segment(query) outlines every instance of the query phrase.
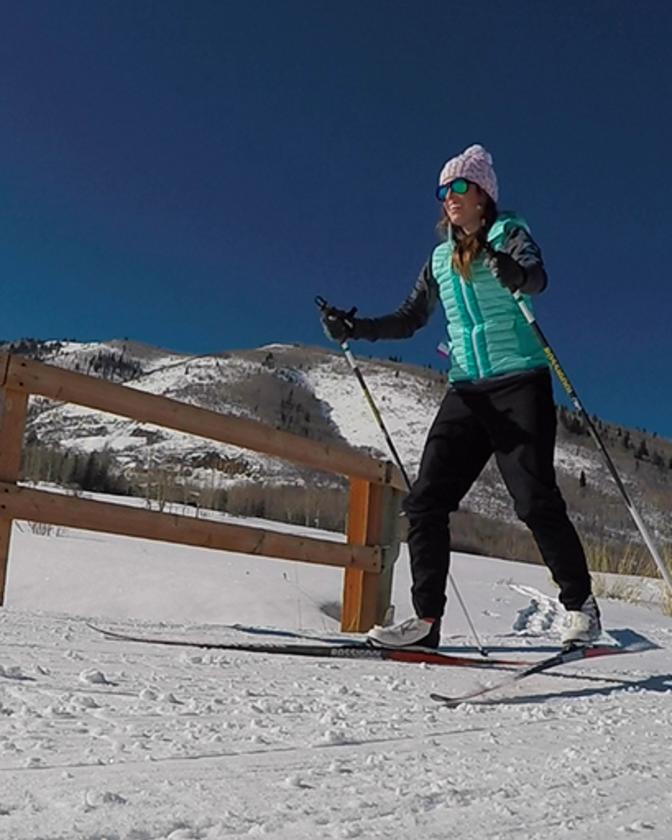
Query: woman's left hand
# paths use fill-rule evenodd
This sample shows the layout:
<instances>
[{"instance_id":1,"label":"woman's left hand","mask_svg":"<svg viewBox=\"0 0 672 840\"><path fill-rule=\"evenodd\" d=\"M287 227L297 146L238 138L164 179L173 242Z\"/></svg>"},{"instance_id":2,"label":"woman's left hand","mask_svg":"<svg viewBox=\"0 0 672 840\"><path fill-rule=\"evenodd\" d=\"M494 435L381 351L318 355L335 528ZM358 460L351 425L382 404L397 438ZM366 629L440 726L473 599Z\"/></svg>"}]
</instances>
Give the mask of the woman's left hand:
<instances>
[{"instance_id":1,"label":"woman's left hand","mask_svg":"<svg viewBox=\"0 0 672 840\"><path fill-rule=\"evenodd\" d=\"M517 263L515 259L508 254L501 251L490 250L485 253L484 261L485 265L497 280L506 288L513 293L519 290L524 286L526 279L526 274L524 269Z\"/></svg>"}]
</instances>

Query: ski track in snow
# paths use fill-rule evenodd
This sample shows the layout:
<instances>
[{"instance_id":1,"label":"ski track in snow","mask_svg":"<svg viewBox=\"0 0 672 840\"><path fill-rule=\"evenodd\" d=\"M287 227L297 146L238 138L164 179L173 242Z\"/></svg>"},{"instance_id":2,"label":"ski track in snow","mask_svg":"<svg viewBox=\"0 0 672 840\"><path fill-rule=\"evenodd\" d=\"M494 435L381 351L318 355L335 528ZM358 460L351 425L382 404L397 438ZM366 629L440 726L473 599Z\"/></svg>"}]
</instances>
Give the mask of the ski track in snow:
<instances>
[{"instance_id":1,"label":"ski track in snow","mask_svg":"<svg viewBox=\"0 0 672 840\"><path fill-rule=\"evenodd\" d=\"M580 837L602 840L633 836L668 840L672 835L672 659L672 621L654 610L603 601L608 626L634 627L662 647L656 651L567 666L560 673L533 677L495 699L447 710L428 699L431 691L457 692L502 674L396 663L329 661L176 648L108 640L90 630L76 614L84 603L115 628L203 639L242 638L222 622L262 622L254 606L263 603L264 624L335 632L317 605L338 598L341 580L336 570L176 547L83 533L75 541L67 530L59 537L14 534L7 608L0 612L0 834L3 840L209 840L263 836L288 840L344 838L546 840ZM486 645L529 659L557 644L559 612L544 568L457 554L452 568ZM134 601L137 618L129 618L111 583L115 578L145 589L146 602ZM469 644L461 616L452 608L444 625L443 645L455 649ZM404 548L396 575L394 597L400 617L408 613L408 565ZM181 574L182 614L176 619L165 569ZM203 592L219 594L219 627L204 609ZM47 567L62 580L60 589L42 575Z\"/></svg>"},{"instance_id":2,"label":"ski track in snow","mask_svg":"<svg viewBox=\"0 0 672 840\"><path fill-rule=\"evenodd\" d=\"M562 609L557 600L539 591L532 587L512 584L511 588L525 597L529 597L529 604L519 610L512 629L522 634L530 633L534 635L548 633L558 637L561 632L564 618Z\"/></svg>"}]
</instances>

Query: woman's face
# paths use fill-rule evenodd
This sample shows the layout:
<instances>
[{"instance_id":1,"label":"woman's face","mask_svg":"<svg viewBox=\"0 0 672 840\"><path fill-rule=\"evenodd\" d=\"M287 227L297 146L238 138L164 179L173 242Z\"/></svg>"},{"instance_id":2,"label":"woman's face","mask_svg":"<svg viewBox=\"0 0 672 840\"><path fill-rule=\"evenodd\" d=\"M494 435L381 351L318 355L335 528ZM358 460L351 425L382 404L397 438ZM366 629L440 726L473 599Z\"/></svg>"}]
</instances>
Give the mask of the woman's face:
<instances>
[{"instance_id":1,"label":"woman's face","mask_svg":"<svg viewBox=\"0 0 672 840\"><path fill-rule=\"evenodd\" d=\"M466 193L460 194L450 191L443 202L444 210L451 224L461 227L465 232L470 233L476 232L481 227L484 201L481 190L477 185L470 182Z\"/></svg>"}]
</instances>

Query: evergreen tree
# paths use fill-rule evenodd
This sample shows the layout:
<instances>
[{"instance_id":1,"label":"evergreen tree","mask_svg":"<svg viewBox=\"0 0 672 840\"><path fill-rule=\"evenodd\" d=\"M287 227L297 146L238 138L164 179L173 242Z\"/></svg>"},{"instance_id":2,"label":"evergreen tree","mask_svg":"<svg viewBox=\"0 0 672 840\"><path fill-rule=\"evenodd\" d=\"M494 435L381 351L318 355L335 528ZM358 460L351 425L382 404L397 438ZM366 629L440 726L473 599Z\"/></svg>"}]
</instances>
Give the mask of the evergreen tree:
<instances>
[{"instance_id":1,"label":"evergreen tree","mask_svg":"<svg viewBox=\"0 0 672 840\"><path fill-rule=\"evenodd\" d=\"M638 460L643 460L649 458L649 452L645 441L643 437L635 453L634 457Z\"/></svg>"}]
</instances>

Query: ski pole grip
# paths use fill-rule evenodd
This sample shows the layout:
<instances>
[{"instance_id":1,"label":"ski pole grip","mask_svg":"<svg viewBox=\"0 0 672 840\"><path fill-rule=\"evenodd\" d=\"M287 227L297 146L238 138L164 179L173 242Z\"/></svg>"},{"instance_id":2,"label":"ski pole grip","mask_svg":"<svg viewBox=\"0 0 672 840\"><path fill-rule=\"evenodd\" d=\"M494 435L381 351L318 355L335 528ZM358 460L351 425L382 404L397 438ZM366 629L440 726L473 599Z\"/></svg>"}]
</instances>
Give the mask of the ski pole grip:
<instances>
[{"instance_id":1,"label":"ski pole grip","mask_svg":"<svg viewBox=\"0 0 672 840\"><path fill-rule=\"evenodd\" d=\"M322 311L328 307L328 302L324 298L320 296L316 296L314 300L317 307Z\"/></svg>"}]
</instances>

